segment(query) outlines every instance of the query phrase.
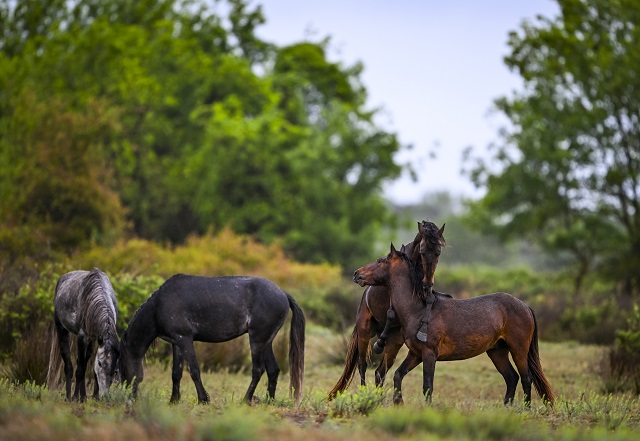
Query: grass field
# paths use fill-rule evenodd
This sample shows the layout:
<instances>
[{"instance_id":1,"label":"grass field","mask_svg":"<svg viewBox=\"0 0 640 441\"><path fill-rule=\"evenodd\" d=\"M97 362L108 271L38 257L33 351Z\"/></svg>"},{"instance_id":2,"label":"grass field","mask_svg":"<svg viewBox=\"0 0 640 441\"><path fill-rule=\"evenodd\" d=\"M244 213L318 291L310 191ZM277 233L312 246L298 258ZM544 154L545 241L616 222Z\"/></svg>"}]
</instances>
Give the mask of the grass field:
<instances>
[{"instance_id":1,"label":"grass field","mask_svg":"<svg viewBox=\"0 0 640 441\"><path fill-rule=\"evenodd\" d=\"M298 440L385 440L390 439L467 440L601 440L640 440L640 404L636 395L602 395L598 371L604 348L570 343L540 343L540 350L544 371L557 396L556 406L548 409L535 393L530 409L518 403L507 408L502 405L505 384L486 355L465 361L437 363L433 402L426 406L421 396L421 366L406 376L404 384L405 406L399 407L392 405L390 386L393 368L384 389L359 388L357 377L348 392L329 403L325 397L340 375L343 367L329 361L342 356L343 343L341 338L324 329L310 326L307 330L305 382L301 406L296 409L287 393L288 375L281 376L275 402L266 403L266 376L256 392L261 401L250 407L241 402L249 382L248 369L239 373L220 372L203 374L204 385L212 397L210 405L197 405L194 385L186 372L182 378L182 403L169 406L170 372L160 363L147 364L139 398L132 403L126 390L114 388L105 400L82 403L66 403L61 391L51 391L32 385L12 386L5 379L0 385L0 440L236 440L259 439ZM373 379L373 368L369 368L368 379Z\"/></svg>"}]
</instances>

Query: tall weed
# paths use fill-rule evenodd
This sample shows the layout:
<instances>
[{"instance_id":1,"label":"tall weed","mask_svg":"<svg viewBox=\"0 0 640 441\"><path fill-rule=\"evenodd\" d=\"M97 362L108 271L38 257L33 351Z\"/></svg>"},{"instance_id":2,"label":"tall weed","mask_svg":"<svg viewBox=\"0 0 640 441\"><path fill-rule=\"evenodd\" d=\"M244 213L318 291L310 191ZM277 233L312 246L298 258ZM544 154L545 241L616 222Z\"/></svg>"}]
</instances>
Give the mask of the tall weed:
<instances>
[{"instance_id":1,"label":"tall weed","mask_svg":"<svg viewBox=\"0 0 640 441\"><path fill-rule=\"evenodd\" d=\"M364 415L368 415L383 405L387 390L372 385L370 386L360 386L356 392L352 393L347 391L339 394L331 401L331 408L333 415L344 417L351 417L359 414Z\"/></svg>"}]
</instances>

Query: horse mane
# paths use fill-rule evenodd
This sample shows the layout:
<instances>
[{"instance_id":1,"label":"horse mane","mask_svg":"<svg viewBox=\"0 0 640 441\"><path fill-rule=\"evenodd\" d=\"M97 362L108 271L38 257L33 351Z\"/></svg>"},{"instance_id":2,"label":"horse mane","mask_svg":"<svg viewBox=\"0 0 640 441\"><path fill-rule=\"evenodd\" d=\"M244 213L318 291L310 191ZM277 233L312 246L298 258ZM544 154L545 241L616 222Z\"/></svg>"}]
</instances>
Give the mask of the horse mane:
<instances>
[{"instance_id":1,"label":"horse mane","mask_svg":"<svg viewBox=\"0 0 640 441\"><path fill-rule=\"evenodd\" d=\"M115 294L111 285L101 271L95 268L85 277L82 283L81 321L82 327L89 337L98 338L102 337L106 340L117 340L117 333L116 326L117 312L111 304L111 300L115 302Z\"/></svg>"},{"instance_id":2,"label":"horse mane","mask_svg":"<svg viewBox=\"0 0 640 441\"><path fill-rule=\"evenodd\" d=\"M440 230L433 222L422 221L421 224L422 230L425 232L424 239L429 242L429 244L435 247L436 246L446 247L446 241L443 235L440 235Z\"/></svg>"},{"instance_id":3,"label":"horse mane","mask_svg":"<svg viewBox=\"0 0 640 441\"><path fill-rule=\"evenodd\" d=\"M424 292L422 288L422 271L421 267L419 263L411 259L406 253L398 251L398 253L403 260L407 264L409 271L409 276L411 284L411 288L413 295L423 301L426 301Z\"/></svg>"}]
</instances>

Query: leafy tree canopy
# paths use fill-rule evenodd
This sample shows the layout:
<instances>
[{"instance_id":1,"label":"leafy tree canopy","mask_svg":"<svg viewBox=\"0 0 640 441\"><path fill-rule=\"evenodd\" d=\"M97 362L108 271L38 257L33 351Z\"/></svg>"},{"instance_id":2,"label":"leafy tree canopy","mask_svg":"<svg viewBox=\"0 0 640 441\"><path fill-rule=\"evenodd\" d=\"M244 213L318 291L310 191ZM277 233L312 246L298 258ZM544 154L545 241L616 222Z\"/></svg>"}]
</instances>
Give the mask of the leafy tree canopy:
<instances>
[{"instance_id":1,"label":"leafy tree canopy","mask_svg":"<svg viewBox=\"0 0 640 441\"><path fill-rule=\"evenodd\" d=\"M640 64L640 3L630 0L558 0L561 15L554 19L539 17L535 23L525 22L519 31L509 34L511 53L505 59L506 65L524 79L525 91L497 100L496 105L509 119L512 125L503 134L503 141L490 161L479 162L472 175L476 184L487 188L486 196L471 207L475 225L481 224L505 238L524 236L532 238L553 252L571 255L577 269L577 289L586 272L596 269L618 281L626 281L627 294L640 289L640 138L640 77L637 69Z\"/></svg>"},{"instance_id":2,"label":"leafy tree canopy","mask_svg":"<svg viewBox=\"0 0 640 441\"><path fill-rule=\"evenodd\" d=\"M141 238L178 243L190 235L228 227L267 242L278 239L296 258L316 262L326 260L344 265L347 270L370 253L371 239L388 215L381 196L381 184L399 176L401 169L392 158L401 147L396 136L373 123L374 112L365 108L366 92L360 80L362 65L346 66L326 59L327 40L279 47L259 39L253 30L265 21L260 5L253 7L247 1L115 0L0 0L0 246L12 252L12 260L42 247L59 253L93 242L106 243L131 232Z\"/></svg>"}]
</instances>

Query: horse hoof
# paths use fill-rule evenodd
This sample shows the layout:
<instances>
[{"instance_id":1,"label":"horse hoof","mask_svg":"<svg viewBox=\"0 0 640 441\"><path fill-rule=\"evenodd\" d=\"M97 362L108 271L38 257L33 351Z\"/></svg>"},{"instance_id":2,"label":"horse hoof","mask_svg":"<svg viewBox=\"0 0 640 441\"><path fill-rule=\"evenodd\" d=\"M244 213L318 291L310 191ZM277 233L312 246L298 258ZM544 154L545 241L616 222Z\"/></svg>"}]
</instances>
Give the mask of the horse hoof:
<instances>
[{"instance_id":1,"label":"horse hoof","mask_svg":"<svg viewBox=\"0 0 640 441\"><path fill-rule=\"evenodd\" d=\"M427 335L425 332L419 331L418 331L416 335L416 337L419 341L424 342L428 341L427 340Z\"/></svg>"},{"instance_id":2,"label":"horse hoof","mask_svg":"<svg viewBox=\"0 0 640 441\"><path fill-rule=\"evenodd\" d=\"M379 354L381 354L384 350L384 346L386 345L380 341L376 341L374 344L372 349L374 353Z\"/></svg>"}]
</instances>

